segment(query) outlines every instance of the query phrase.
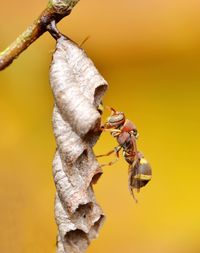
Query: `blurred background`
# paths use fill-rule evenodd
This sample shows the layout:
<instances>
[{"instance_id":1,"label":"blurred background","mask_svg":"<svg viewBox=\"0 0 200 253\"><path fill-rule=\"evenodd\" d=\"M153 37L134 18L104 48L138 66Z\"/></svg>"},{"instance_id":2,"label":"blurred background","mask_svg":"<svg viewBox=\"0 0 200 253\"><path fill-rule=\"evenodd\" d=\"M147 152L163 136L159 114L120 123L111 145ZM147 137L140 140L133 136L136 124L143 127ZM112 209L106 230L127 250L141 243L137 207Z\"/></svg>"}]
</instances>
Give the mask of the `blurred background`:
<instances>
[{"instance_id":1,"label":"blurred background","mask_svg":"<svg viewBox=\"0 0 200 253\"><path fill-rule=\"evenodd\" d=\"M64 18L59 25L61 31L80 44L87 36L91 37L83 46L109 84L109 89L104 99L104 104L125 112L127 117L137 125L140 135L138 146L153 167L153 180L136 196L140 202L136 205L128 191L127 180L128 165L122 157L119 162L111 167L105 167L103 175L95 187L96 196L107 217L98 239L93 242L87 252L92 253L108 252L117 253L125 252L130 253L200 253L200 190L199 186L200 170L199 159L200 131L200 57L200 2L196 0L116 0L81 0L69 17ZM49 85L48 72L55 41L46 33L27 50L9 67L0 73L0 197L1 201L0 212L0 253L32 253L55 252L56 236L56 228L53 211L55 189L52 177L51 165L55 149L55 143L51 123L53 100ZM2 50L7 46L36 18L46 5L48 1L14 1L1 1L0 28L0 49ZM112 149L117 143L108 133L104 133L94 149L97 154L102 154ZM106 109L103 117L105 121L109 113ZM101 163L108 161L112 158L101 158Z\"/></svg>"}]
</instances>

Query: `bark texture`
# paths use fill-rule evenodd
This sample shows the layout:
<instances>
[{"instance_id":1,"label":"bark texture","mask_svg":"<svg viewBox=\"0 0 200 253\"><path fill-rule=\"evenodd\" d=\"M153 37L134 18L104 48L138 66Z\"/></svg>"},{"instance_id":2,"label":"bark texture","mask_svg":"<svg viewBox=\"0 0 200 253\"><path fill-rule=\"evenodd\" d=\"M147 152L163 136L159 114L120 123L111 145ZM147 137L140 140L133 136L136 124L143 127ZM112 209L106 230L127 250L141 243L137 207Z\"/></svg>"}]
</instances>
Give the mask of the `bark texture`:
<instances>
[{"instance_id":1,"label":"bark texture","mask_svg":"<svg viewBox=\"0 0 200 253\"><path fill-rule=\"evenodd\" d=\"M57 145L57 149L53 163L53 174L57 192L55 200L55 216L58 229L57 253L80 253L85 252L92 239L96 238L100 228L104 220L104 214L101 208L97 203L94 194L92 186L98 179L102 172L93 152L92 148L101 133L99 129L101 117L97 109L101 101L103 95L107 88L107 84L96 68L91 60L87 57L86 53L73 42L62 35L57 41L56 49L54 53L50 71L50 81L55 100L55 105L53 113L53 127Z\"/></svg>"},{"instance_id":2,"label":"bark texture","mask_svg":"<svg viewBox=\"0 0 200 253\"><path fill-rule=\"evenodd\" d=\"M64 17L70 14L73 8L79 1L80 0L49 0L48 5L42 12L39 16L22 34L17 37L15 41L8 46L4 51L0 52L0 71L4 69L10 65L13 61L15 59L45 32L47 31L47 27L53 20L57 23ZM9 17L9 12L8 15Z\"/></svg>"}]
</instances>

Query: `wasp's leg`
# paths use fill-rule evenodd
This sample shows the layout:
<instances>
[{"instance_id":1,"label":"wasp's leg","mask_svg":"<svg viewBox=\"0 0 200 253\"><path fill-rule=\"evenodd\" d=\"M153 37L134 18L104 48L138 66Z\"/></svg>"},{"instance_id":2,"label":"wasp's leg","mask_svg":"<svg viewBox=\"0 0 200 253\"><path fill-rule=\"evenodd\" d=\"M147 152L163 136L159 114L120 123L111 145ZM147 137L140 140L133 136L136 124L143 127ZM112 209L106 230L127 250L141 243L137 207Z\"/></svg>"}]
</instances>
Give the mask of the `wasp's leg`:
<instances>
[{"instance_id":1,"label":"wasp's leg","mask_svg":"<svg viewBox=\"0 0 200 253\"><path fill-rule=\"evenodd\" d=\"M96 158L107 156L108 156L115 152L115 149L112 150L105 154L99 155L96 156Z\"/></svg>"},{"instance_id":2,"label":"wasp's leg","mask_svg":"<svg viewBox=\"0 0 200 253\"><path fill-rule=\"evenodd\" d=\"M98 157L109 156L110 154L115 153L116 157L116 159L108 163L102 164L101 163L101 167L108 166L110 166L117 162L119 159L119 151L120 151L122 147L120 145L116 147L115 146L114 150L111 151L103 155L99 155L95 157Z\"/></svg>"},{"instance_id":3,"label":"wasp's leg","mask_svg":"<svg viewBox=\"0 0 200 253\"><path fill-rule=\"evenodd\" d=\"M140 184L141 183L140 178L135 179L135 175L138 175L137 170L138 172L138 163L140 160L140 153L139 153L136 148L137 153L133 153L133 158L134 158L132 163L130 163L129 162L128 175L128 188L135 201L137 202L137 200L134 194L134 190L137 190L135 191L139 192L141 187ZM127 158L126 154L126 152L124 156ZM134 151L136 147L137 146L135 146ZM129 161L131 162L131 160Z\"/></svg>"},{"instance_id":4,"label":"wasp's leg","mask_svg":"<svg viewBox=\"0 0 200 253\"><path fill-rule=\"evenodd\" d=\"M129 190L135 202L138 203L138 199L136 198L134 193L133 188L129 188Z\"/></svg>"},{"instance_id":5,"label":"wasp's leg","mask_svg":"<svg viewBox=\"0 0 200 253\"><path fill-rule=\"evenodd\" d=\"M134 187L132 186L132 182L133 178L132 178L134 173L133 173L135 169L135 166L137 162L137 160L136 160L129 166L128 175L128 187L129 191L131 194L136 203L138 203L138 201L136 197L135 196L134 191ZM137 191L138 193L138 188Z\"/></svg>"},{"instance_id":6,"label":"wasp's leg","mask_svg":"<svg viewBox=\"0 0 200 253\"><path fill-rule=\"evenodd\" d=\"M116 157L119 157L119 151L120 151L122 147L120 145L116 147L112 150L107 153L102 155L98 155L96 156L97 158L111 155L113 153L114 153L118 156Z\"/></svg>"},{"instance_id":7,"label":"wasp's leg","mask_svg":"<svg viewBox=\"0 0 200 253\"><path fill-rule=\"evenodd\" d=\"M101 126L101 130L104 131L106 131L116 133L121 133L121 130L112 128L106 128L105 126Z\"/></svg>"},{"instance_id":8,"label":"wasp's leg","mask_svg":"<svg viewBox=\"0 0 200 253\"><path fill-rule=\"evenodd\" d=\"M101 127L101 131L105 131L110 132L113 137L116 137L120 135L121 134L121 130L112 128L108 128L104 126L106 125L102 126Z\"/></svg>"}]
</instances>

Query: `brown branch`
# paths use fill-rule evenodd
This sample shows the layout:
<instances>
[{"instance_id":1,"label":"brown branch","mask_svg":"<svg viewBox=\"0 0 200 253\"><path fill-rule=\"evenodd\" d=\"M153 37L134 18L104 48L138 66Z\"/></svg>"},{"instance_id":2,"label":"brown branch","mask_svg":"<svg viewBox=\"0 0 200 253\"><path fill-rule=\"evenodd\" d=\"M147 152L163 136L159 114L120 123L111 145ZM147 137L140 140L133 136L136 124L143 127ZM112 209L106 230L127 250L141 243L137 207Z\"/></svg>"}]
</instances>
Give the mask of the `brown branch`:
<instances>
[{"instance_id":1,"label":"brown branch","mask_svg":"<svg viewBox=\"0 0 200 253\"><path fill-rule=\"evenodd\" d=\"M40 15L33 23L33 24L28 27L16 40L3 51L0 54L0 70L4 69L12 63L14 59L15 59L31 44L37 39L45 32L47 31L47 25L51 23L54 19L56 23L58 22L64 17L70 14L73 7L80 1L78 0L49 0L48 5L45 9Z\"/></svg>"}]
</instances>

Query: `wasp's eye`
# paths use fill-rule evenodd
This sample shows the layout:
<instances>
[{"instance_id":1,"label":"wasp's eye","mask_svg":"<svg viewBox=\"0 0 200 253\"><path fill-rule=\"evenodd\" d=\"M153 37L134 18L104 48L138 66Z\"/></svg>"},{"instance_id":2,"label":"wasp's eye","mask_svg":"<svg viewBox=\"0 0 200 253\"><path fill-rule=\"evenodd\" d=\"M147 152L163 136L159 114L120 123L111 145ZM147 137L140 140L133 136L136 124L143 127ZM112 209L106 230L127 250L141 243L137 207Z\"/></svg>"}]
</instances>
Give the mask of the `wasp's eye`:
<instances>
[{"instance_id":1,"label":"wasp's eye","mask_svg":"<svg viewBox=\"0 0 200 253\"><path fill-rule=\"evenodd\" d=\"M122 121L124 119L124 115L122 114L117 114L119 115L114 115L108 118L109 122L112 123L116 123Z\"/></svg>"}]
</instances>

